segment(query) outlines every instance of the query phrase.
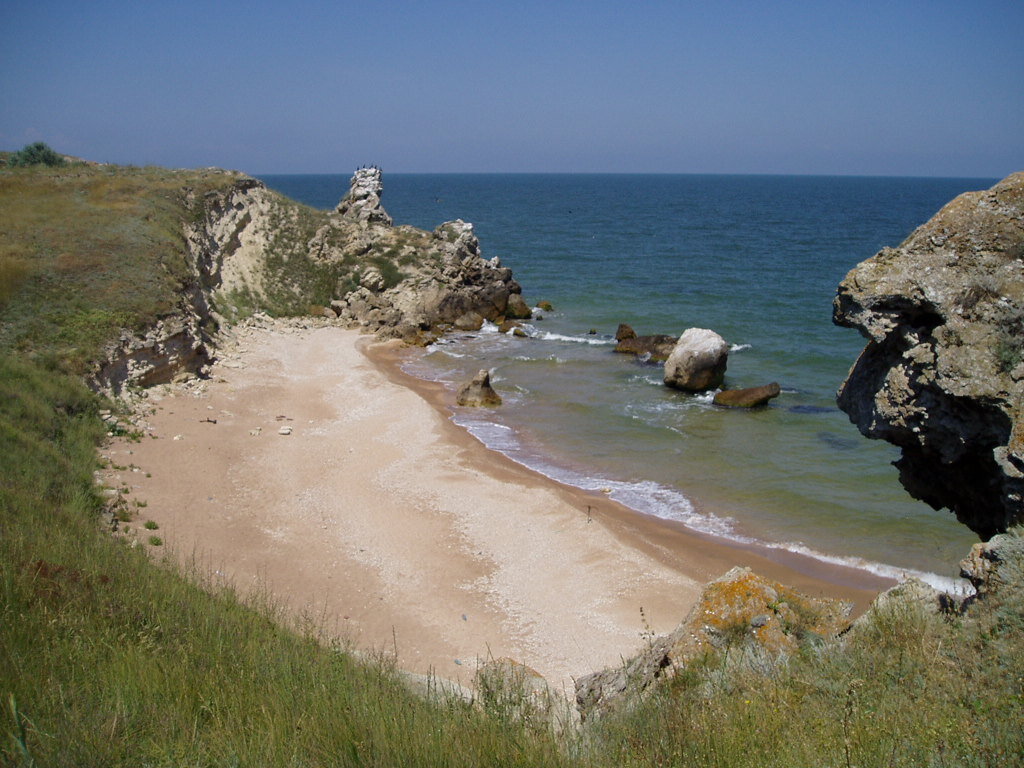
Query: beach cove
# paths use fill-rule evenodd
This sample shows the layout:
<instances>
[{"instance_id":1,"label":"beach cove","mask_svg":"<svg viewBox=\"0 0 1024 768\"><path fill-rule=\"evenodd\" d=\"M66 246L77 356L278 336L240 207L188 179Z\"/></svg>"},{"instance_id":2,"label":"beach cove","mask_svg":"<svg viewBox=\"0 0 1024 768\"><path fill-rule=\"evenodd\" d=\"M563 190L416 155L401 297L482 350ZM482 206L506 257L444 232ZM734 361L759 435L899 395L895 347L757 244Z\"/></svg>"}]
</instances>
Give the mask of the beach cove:
<instances>
[{"instance_id":1,"label":"beach cove","mask_svg":"<svg viewBox=\"0 0 1024 768\"><path fill-rule=\"evenodd\" d=\"M209 380L158 387L143 401L140 442L116 438L105 452L134 499L144 505L131 529L141 543L149 539L142 520L155 522L165 553L245 595L265 594L299 625L312 626L353 648L395 656L399 668L470 683L478 665L489 658L514 657L569 693L574 677L620 663L641 648L645 638L673 630L694 603L704 583L739 564L812 594L850 599L861 609L889 582L857 570L827 566L811 559L738 547L628 509L602 496L561 485L488 449L450 420L451 392L401 372L402 351L349 330L317 322L260 320L235 328L223 342Z\"/></svg>"}]
</instances>

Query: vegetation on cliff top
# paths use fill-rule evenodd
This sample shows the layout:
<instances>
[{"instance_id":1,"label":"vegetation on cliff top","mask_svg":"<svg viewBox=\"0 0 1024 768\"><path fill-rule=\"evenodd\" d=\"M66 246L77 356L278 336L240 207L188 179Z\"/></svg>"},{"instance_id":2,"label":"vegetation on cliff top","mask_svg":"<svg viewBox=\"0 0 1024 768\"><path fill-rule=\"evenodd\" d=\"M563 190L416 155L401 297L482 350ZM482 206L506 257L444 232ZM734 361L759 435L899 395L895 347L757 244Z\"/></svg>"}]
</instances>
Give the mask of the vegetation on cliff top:
<instances>
[{"instance_id":1,"label":"vegetation on cliff top","mask_svg":"<svg viewBox=\"0 0 1024 768\"><path fill-rule=\"evenodd\" d=\"M270 605L247 604L200 574L184 574L101 530L101 500L93 482L97 445L106 432L98 411L105 406L76 376L110 336L124 327L141 329L173 304L188 275L182 229L189 215L181 190L220 191L238 178L229 172L74 166L0 169L0 612L0 765L460 766L465 765L969 766L1014 763L1024 752L1024 574L1016 573L1016 586L981 604L970 617L950 620L909 609L880 615L845 644L812 644L785 664L750 666L740 642L700 659L637 702L558 740L547 729L509 715L509 708L473 707L457 701L428 703L407 693L386 661L362 663L310 630L299 631Z\"/></svg>"}]
</instances>

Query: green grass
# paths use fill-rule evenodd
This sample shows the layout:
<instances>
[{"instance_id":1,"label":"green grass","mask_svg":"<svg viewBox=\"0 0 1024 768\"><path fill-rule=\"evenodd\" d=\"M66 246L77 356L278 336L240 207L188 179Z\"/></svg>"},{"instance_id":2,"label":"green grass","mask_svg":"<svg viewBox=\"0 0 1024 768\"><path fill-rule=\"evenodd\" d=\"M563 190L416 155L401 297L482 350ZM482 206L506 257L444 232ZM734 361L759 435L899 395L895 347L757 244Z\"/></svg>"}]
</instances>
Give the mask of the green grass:
<instances>
[{"instance_id":1,"label":"green grass","mask_svg":"<svg viewBox=\"0 0 1024 768\"><path fill-rule=\"evenodd\" d=\"M190 188L201 194L230 186L233 176L222 172L74 165L60 168L11 168L0 170L0 208L4 213L0 227L0 352L21 352L62 371L81 374L120 329L142 330L175 308L192 278L181 227L188 213L183 190Z\"/></svg>"}]
</instances>

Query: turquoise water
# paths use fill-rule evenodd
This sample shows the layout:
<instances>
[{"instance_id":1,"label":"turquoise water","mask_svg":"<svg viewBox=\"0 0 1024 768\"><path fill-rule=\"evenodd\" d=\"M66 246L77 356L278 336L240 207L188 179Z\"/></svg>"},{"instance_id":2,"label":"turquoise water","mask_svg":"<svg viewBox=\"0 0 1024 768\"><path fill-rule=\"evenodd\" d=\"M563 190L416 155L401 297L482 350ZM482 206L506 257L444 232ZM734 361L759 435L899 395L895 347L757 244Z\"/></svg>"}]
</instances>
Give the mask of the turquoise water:
<instances>
[{"instance_id":1,"label":"turquoise water","mask_svg":"<svg viewBox=\"0 0 1024 768\"><path fill-rule=\"evenodd\" d=\"M975 538L946 511L937 512L909 498L897 481L894 447L863 438L835 406L834 394L864 343L855 332L831 325L831 300L845 272L886 245L895 245L961 191L991 187L993 179L949 179L648 175L385 175L384 205L396 221L428 229L454 217L473 222L486 258L497 256L514 271L528 301L549 300L556 309L530 324L531 339L515 339L490 330L455 337L410 357L407 369L420 376L456 385L483 366L489 368L506 405L494 412L460 410L454 416L485 443L546 474L584 488L611 489L612 496L639 511L681 521L694 528L890 573L902 568L948 578ZM691 326L714 328L732 344L726 384L741 388L778 380L784 391L768 408L752 412L715 409L707 397L674 392L661 385L661 368L612 353L612 335L619 322L628 322L640 333L679 333ZM347 187L347 176L267 176L268 185L318 208L332 207Z\"/></svg>"}]
</instances>

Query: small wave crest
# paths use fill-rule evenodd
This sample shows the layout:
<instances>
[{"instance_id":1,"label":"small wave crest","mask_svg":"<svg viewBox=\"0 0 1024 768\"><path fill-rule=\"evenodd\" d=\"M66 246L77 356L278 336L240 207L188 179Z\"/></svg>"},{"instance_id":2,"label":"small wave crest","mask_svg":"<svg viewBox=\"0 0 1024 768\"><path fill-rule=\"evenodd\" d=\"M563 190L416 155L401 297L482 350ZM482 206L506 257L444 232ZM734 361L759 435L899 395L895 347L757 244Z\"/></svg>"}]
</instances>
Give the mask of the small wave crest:
<instances>
[{"instance_id":1,"label":"small wave crest","mask_svg":"<svg viewBox=\"0 0 1024 768\"><path fill-rule=\"evenodd\" d=\"M742 343L730 345L730 352L738 352L750 349L751 345L749 344Z\"/></svg>"},{"instance_id":2,"label":"small wave crest","mask_svg":"<svg viewBox=\"0 0 1024 768\"><path fill-rule=\"evenodd\" d=\"M613 345L617 342L613 339L608 339L596 336L575 336L543 331L539 333L535 338L547 341L556 341L587 344L592 345Z\"/></svg>"}]
</instances>

